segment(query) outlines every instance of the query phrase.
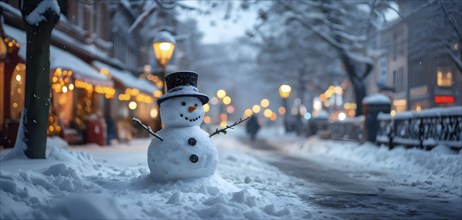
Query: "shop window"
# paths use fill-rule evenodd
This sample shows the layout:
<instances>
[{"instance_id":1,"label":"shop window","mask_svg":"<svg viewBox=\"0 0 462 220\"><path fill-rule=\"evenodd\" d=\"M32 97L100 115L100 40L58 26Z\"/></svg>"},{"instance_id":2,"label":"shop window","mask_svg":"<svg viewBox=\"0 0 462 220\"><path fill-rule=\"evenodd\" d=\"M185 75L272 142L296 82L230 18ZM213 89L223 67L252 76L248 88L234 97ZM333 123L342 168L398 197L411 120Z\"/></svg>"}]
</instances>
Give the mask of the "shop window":
<instances>
[{"instance_id":1,"label":"shop window","mask_svg":"<svg viewBox=\"0 0 462 220\"><path fill-rule=\"evenodd\" d=\"M437 74L437 85L441 87L451 87L453 82L452 73L453 72L448 72L438 71Z\"/></svg>"},{"instance_id":2,"label":"shop window","mask_svg":"<svg viewBox=\"0 0 462 220\"><path fill-rule=\"evenodd\" d=\"M25 72L26 68L25 64L21 63L18 63L14 69L11 81L11 85L10 96L11 96L10 103L10 114L11 118L15 120L19 120L24 104L25 88Z\"/></svg>"}]
</instances>

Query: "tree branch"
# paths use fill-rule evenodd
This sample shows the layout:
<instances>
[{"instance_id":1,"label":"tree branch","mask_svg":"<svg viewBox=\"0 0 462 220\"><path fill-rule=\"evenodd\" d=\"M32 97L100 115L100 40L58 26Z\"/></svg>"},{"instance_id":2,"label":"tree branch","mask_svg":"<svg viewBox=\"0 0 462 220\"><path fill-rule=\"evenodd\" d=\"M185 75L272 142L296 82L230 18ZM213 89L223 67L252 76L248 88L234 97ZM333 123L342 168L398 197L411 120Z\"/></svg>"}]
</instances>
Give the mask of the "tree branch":
<instances>
[{"instance_id":1,"label":"tree branch","mask_svg":"<svg viewBox=\"0 0 462 220\"><path fill-rule=\"evenodd\" d=\"M209 135L209 137L212 137L213 136L221 133L226 134L226 129L229 129L245 121L249 119L251 117L246 117L245 119L239 118L241 119L237 122L236 122L229 126L224 127L226 128L220 129L217 128L215 132Z\"/></svg>"}]
</instances>

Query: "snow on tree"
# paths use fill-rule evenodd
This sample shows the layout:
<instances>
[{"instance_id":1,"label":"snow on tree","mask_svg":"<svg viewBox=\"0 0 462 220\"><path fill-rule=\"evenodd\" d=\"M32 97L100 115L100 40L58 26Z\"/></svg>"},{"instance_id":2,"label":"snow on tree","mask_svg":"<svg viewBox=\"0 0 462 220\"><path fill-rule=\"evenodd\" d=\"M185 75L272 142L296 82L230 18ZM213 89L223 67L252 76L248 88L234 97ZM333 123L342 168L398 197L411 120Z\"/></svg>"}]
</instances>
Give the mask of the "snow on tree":
<instances>
[{"instance_id":1,"label":"snow on tree","mask_svg":"<svg viewBox=\"0 0 462 220\"><path fill-rule=\"evenodd\" d=\"M335 51L342 64L343 67L352 84L357 106L361 106L361 101L366 95L366 90L365 79L371 71L374 63L374 54L369 53L367 45L368 36L375 27L379 26L382 21L384 21L383 12L390 7L390 1L372 1L366 0L350 1L346 0L326 1L317 1L313 0L301 1L284 1L273 1L259 11L260 17L266 24L277 19L284 27L282 34L286 34L291 32L302 31L306 33L313 33L329 46L329 50ZM356 115L362 115L362 108L356 108ZM292 39L300 38L304 35L296 35ZM310 54L307 56L315 56L315 54ZM296 60L303 59L299 56ZM297 29L293 27L302 28Z\"/></svg>"},{"instance_id":2,"label":"snow on tree","mask_svg":"<svg viewBox=\"0 0 462 220\"><path fill-rule=\"evenodd\" d=\"M27 34L26 81L25 102L20 121L20 127L14 149L10 155L21 154L23 151L27 157L33 159L45 159L48 124L48 117L50 105L50 45L51 33L60 16L60 9L57 0L27 0L19 2Z\"/></svg>"}]
</instances>

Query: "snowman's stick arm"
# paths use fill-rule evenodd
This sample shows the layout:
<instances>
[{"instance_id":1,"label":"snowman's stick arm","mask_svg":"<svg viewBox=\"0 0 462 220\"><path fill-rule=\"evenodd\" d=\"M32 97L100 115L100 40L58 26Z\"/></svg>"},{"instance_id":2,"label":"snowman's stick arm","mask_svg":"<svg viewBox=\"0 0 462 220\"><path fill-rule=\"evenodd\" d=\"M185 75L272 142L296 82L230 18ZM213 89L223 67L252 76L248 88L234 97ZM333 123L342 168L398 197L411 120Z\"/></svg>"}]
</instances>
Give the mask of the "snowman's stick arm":
<instances>
[{"instance_id":1,"label":"snowman's stick arm","mask_svg":"<svg viewBox=\"0 0 462 220\"><path fill-rule=\"evenodd\" d=\"M236 122L229 126L224 127L226 128L220 129L217 128L216 131L209 135L209 137L211 137L220 133L226 134L226 129L233 129L233 127L249 119L249 117L247 117L244 119L240 118L240 120Z\"/></svg>"},{"instance_id":2,"label":"snowman's stick arm","mask_svg":"<svg viewBox=\"0 0 462 220\"><path fill-rule=\"evenodd\" d=\"M159 135L152 131L151 127L149 126L147 126L141 122L138 118L134 117L132 119L133 121L138 123L139 124L152 135L157 138L161 141L163 141L163 138L159 136Z\"/></svg>"}]
</instances>

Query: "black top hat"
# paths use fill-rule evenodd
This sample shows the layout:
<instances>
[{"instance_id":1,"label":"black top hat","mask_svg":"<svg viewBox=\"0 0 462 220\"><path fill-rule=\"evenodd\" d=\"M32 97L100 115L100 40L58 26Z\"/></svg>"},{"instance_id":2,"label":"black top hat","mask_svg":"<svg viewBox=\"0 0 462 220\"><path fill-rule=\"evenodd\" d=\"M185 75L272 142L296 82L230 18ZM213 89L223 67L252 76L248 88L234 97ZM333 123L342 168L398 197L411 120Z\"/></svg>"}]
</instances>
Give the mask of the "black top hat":
<instances>
[{"instance_id":1,"label":"black top hat","mask_svg":"<svg viewBox=\"0 0 462 220\"><path fill-rule=\"evenodd\" d=\"M187 96L191 96L199 98L201 100L202 104L206 104L209 100L208 96L204 94L198 92L197 86L198 74L194 72L190 71L182 71L180 72L174 72L167 75L165 79L167 86L167 93L160 97L157 101L159 105L164 101L174 97Z\"/></svg>"}]
</instances>

